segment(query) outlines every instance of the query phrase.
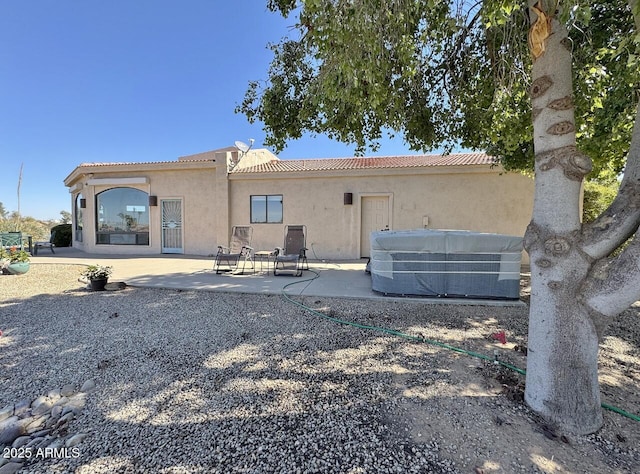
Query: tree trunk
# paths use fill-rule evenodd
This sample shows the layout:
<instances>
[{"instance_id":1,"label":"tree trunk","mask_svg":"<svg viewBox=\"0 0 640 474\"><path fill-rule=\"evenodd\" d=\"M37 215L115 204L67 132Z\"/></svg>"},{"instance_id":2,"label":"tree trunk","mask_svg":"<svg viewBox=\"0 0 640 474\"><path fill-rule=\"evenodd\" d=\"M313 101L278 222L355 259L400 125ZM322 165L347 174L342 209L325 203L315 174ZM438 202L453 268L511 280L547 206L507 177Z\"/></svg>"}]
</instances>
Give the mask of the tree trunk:
<instances>
[{"instance_id":1,"label":"tree trunk","mask_svg":"<svg viewBox=\"0 0 640 474\"><path fill-rule=\"evenodd\" d=\"M570 252L554 261L553 268L539 266L532 262L532 287L530 308L528 354L525 399L529 406L548 420L571 432L582 434L592 433L600 428L603 422L598 379L598 332L588 309L577 301L580 285L586 276L587 266L576 253ZM543 251L531 248L530 252L534 259L544 259Z\"/></svg>"},{"instance_id":2,"label":"tree trunk","mask_svg":"<svg viewBox=\"0 0 640 474\"><path fill-rule=\"evenodd\" d=\"M598 332L589 308L583 306L578 296L591 268L591 262L578 245L581 230L580 213L580 190L583 176L591 170L591 161L576 149L574 111L572 97L571 47L565 28L553 18L555 10L546 15L544 5L540 2L531 6L532 26L530 32L530 44L534 60L531 91L533 114L536 179L533 217L525 237L525 245L530 257L532 279L525 401L546 419L570 431L584 434L596 431L602 424L597 366Z\"/></svg>"}]
</instances>

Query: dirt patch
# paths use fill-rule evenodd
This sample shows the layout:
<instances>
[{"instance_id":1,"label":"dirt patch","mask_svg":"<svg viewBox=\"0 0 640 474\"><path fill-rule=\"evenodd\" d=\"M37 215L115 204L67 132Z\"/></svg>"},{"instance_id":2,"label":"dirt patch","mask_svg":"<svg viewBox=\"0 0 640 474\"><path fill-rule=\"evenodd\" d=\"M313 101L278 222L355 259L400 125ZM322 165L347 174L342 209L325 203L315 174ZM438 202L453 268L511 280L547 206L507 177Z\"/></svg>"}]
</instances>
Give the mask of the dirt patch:
<instances>
[{"instance_id":1,"label":"dirt patch","mask_svg":"<svg viewBox=\"0 0 640 474\"><path fill-rule=\"evenodd\" d=\"M587 473L600 472L623 473L637 472L640 461L640 423L608 409L604 409L604 425L600 431L588 436L574 436L548 424L528 408L524 402L524 376L488 360L470 357L439 349L431 349L428 360L432 368L415 375L399 375L394 378L400 399L399 414L390 418L397 435L406 434L411 443L428 444L443 457L451 460L457 472L482 474L487 473L536 472L547 473ZM439 320L419 329L425 334L472 352L496 357L518 368L526 369L527 308L507 310L482 307L458 309L450 306ZM602 402L614 409L619 409L636 416L640 416L640 361L637 356L640 345L639 314L640 304L636 304L611 322L604 335L599 356ZM521 300L529 302L529 274L524 274L521 284Z\"/></svg>"}]
</instances>

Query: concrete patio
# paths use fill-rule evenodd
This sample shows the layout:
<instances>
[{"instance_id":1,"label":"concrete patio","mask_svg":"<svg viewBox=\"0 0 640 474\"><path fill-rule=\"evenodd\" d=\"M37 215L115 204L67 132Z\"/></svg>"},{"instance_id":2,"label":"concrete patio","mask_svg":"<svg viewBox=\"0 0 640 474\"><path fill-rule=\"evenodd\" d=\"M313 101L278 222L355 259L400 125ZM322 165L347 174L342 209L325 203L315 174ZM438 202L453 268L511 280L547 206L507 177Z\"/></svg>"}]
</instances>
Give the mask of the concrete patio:
<instances>
[{"instance_id":1,"label":"concrete patio","mask_svg":"<svg viewBox=\"0 0 640 474\"><path fill-rule=\"evenodd\" d=\"M285 286L287 294L326 297L377 299L386 300L395 299L425 304L462 304L511 306L525 304L519 301L482 300L443 298L413 298L391 297L374 292L371 288L371 277L365 271L366 260L348 261L309 261L310 271L305 271L302 277L283 275L274 276L272 272L260 271L260 261L256 264L257 269L255 273L250 269L240 275L226 273L217 275L213 269L214 257L167 254L159 255L121 255L89 254L73 248L55 248L55 254L46 249L31 258L32 264L69 264L82 265L97 264L114 266L110 282L125 282L128 286L140 287L235 292L254 294L281 294Z\"/></svg>"}]
</instances>

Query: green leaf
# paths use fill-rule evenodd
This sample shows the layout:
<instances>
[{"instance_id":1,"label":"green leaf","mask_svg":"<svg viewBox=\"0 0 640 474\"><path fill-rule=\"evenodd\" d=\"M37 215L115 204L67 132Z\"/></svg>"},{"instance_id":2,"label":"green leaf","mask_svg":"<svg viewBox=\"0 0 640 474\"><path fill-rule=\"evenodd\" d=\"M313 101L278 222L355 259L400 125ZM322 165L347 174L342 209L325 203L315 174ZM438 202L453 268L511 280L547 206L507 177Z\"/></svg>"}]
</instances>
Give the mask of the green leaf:
<instances>
[{"instance_id":1,"label":"green leaf","mask_svg":"<svg viewBox=\"0 0 640 474\"><path fill-rule=\"evenodd\" d=\"M361 152L375 147L386 130L402 135L411 149L426 151L436 148L459 146L486 150L500 157L507 168L531 169L533 162L531 108L529 92L532 63L527 40L530 27L526 3L507 0L487 0L476 6L451 4L440 0L409 0L401 2L309 0L298 4L299 38L271 46L274 56L266 81L252 81L238 110L251 121L264 123L268 143L280 151L288 141L308 132L330 135L353 145ZM622 169L629 144L636 97L640 97L639 41L629 6L622 0L608 0L599 3L579 1L561 9L556 18L565 22L573 47L575 116L580 148L594 157L594 174ZM268 7L287 15L293 11L294 0L270 0Z\"/></svg>"}]
</instances>

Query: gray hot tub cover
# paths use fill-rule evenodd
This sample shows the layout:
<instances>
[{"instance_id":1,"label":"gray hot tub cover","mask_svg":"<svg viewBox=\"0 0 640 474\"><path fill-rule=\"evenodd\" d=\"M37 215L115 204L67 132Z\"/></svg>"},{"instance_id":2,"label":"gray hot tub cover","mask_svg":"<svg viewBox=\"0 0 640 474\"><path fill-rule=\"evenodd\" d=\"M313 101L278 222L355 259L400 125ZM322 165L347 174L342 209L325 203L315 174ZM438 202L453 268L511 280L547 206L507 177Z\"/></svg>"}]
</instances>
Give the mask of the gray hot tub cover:
<instances>
[{"instance_id":1,"label":"gray hot tub cover","mask_svg":"<svg viewBox=\"0 0 640 474\"><path fill-rule=\"evenodd\" d=\"M501 298L518 299L519 293L520 269L523 237L455 230L419 230L406 231L380 231L371 233L371 259L370 266L373 290L386 294L426 296L484 298Z\"/></svg>"}]
</instances>

